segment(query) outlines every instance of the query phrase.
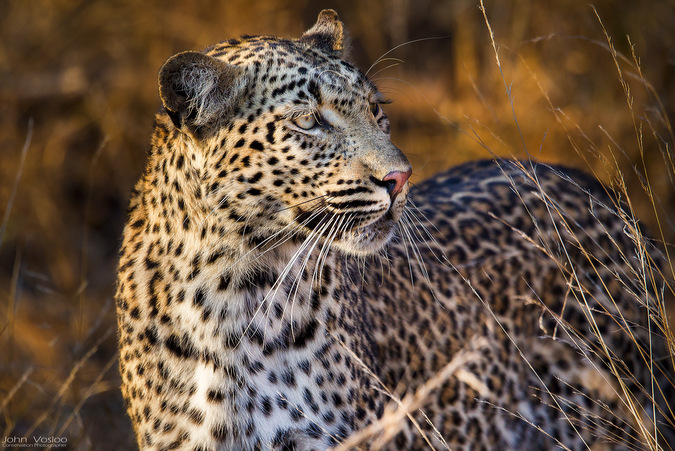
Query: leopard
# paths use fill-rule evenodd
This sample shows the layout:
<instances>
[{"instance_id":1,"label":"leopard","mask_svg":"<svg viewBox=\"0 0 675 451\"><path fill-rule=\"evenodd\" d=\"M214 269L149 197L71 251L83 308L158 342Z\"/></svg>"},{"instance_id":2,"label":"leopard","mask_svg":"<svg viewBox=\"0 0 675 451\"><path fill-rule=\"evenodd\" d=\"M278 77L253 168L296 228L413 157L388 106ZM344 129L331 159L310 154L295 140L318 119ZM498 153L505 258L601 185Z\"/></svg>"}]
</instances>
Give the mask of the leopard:
<instances>
[{"instance_id":1,"label":"leopard","mask_svg":"<svg viewBox=\"0 0 675 451\"><path fill-rule=\"evenodd\" d=\"M392 142L385 98L368 76L349 61L347 34L335 11L326 9L299 39L246 35L197 51L180 52L167 60L158 73L160 109L156 116L145 169L132 192L121 246L116 294L121 390L140 450L191 450L446 449L463 450L546 449L667 449L674 421L666 403L674 398L667 348L650 316L666 283L641 284L636 271L664 259L647 240L637 248L617 200L599 181L581 171L528 160L489 159L465 163L413 186L411 163ZM418 399L407 411L402 399ZM400 421L385 423L404 408ZM359 433L375 431L354 442Z\"/></svg>"}]
</instances>

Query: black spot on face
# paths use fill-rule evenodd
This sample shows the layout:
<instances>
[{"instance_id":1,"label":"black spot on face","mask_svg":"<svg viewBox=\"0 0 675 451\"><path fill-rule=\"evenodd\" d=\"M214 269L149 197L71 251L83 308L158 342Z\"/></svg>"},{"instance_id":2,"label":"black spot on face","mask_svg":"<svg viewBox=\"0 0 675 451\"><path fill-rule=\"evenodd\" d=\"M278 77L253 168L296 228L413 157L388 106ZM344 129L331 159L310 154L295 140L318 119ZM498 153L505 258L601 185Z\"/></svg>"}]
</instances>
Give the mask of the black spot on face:
<instances>
[{"instance_id":1,"label":"black spot on face","mask_svg":"<svg viewBox=\"0 0 675 451\"><path fill-rule=\"evenodd\" d=\"M259 172L258 172L247 181L250 183L257 183L263 177L263 173L261 171Z\"/></svg>"},{"instance_id":2,"label":"black spot on face","mask_svg":"<svg viewBox=\"0 0 675 451\"><path fill-rule=\"evenodd\" d=\"M177 357L186 359L189 358L196 358L198 357L194 350L194 347L190 339L185 335L179 337L175 334L171 334L165 342L165 346L171 353Z\"/></svg>"},{"instance_id":3,"label":"black spot on face","mask_svg":"<svg viewBox=\"0 0 675 451\"><path fill-rule=\"evenodd\" d=\"M274 144L275 142L274 134L276 129L275 122L271 121L266 124L267 129L266 140L269 144Z\"/></svg>"},{"instance_id":4,"label":"black spot on face","mask_svg":"<svg viewBox=\"0 0 675 451\"><path fill-rule=\"evenodd\" d=\"M224 393L221 391L210 389L207 393L207 399L209 402L218 403L222 402L224 398Z\"/></svg>"},{"instance_id":5,"label":"black spot on face","mask_svg":"<svg viewBox=\"0 0 675 451\"><path fill-rule=\"evenodd\" d=\"M200 287L196 290L195 295L193 300L193 304L196 306L203 307L206 296L206 292L204 287Z\"/></svg>"},{"instance_id":6,"label":"black spot on face","mask_svg":"<svg viewBox=\"0 0 675 451\"><path fill-rule=\"evenodd\" d=\"M309 94L321 105L322 101L320 89L318 83L314 80L313 79L308 82L307 87Z\"/></svg>"},{"instance_id":7,"label":"black spot on face","mask_svg":"<svg viewBox=\"0 0 675 451\"><path fill-rule=\"evenodd\" d=\"M156 344L158 340L157 329L153 326L149 326L145 329L144 334L146 339L149 343L150 345L154 345Z\"/></svg>"},{"instance_id":8,"label":"black spot on face","mask_svg":"<svg viewBox=\"0 0 675 451\"><path fill-rule=\"evenodd\" d=\"M204 414L202 411L195 409L191 409L188 414L189 419L195 424L198 425L202 424L204 420Z\"/></svg>"},{"instance_id":9,"label":"black spot on face","mask_svg":"<svg viewBox=\"0 0 675 451\"><path fill-rule=\"evenodd\" d=\"M140 311L138 307L134 307L131 311L130 314L132 318L137 319L140 317Z\"/></svg>"}]
</instances>

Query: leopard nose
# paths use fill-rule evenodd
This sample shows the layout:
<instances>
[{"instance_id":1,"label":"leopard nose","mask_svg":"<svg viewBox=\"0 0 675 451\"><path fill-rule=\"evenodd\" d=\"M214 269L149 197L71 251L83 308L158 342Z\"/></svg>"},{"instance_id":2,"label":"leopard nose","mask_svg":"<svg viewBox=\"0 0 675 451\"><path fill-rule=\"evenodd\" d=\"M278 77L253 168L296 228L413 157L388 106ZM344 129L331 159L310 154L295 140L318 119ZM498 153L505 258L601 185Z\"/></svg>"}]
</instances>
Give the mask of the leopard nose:
<instances>
[{"instance_id":1,"label":"leopard nose","mask_svg":"<svg viewBox=\"0 0 675 451\"><path fill-rule=\"evenodd\" d=\"M409 178L412 172L412 169L408 169L407 171L393 171L387 174L382 180L383 184L387 190L392 200L402 191L404 186L406 182Z\"/></svg>"}]
</instances>

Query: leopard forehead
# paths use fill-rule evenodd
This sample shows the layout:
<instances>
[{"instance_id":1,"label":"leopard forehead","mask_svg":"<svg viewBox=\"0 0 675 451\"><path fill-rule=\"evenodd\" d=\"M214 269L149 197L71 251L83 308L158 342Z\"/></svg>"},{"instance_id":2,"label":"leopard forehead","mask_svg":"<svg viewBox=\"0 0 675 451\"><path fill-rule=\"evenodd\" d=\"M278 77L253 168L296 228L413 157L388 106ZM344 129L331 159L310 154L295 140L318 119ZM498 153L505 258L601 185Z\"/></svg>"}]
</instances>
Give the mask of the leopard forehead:
<instances>
[{"instance_id":1,"label":"leopard forehead","mask_svg":"<svg viewBox=\"0 0 675 451\"><path fill-rule=\"evenodd\" d=\"M272 102L292 98L291 107L300 110L305 103L310 108L322 103L331 103L339 105L341 114L349 114L349 108L358 103L368 104L382 102L383 98L373 82L357 68L334 53L325 51L300 41L274 37L262 36L229 40L205 49L204 54L217 58L226 63L246 69L254 81L249 88L257 91L267 100ZM306 89L297 97L293 91L302 88Z\"/></svg>"}]
</instances>

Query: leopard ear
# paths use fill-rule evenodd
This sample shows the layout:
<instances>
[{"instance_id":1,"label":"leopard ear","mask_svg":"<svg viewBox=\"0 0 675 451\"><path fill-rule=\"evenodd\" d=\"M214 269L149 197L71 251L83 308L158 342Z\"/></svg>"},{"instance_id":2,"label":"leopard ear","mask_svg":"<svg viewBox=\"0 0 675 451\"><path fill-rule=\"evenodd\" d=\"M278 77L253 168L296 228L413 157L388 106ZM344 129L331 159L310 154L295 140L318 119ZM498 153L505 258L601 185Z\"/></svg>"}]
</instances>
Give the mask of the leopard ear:
<instances>
[{"instance_id":1,"label":"leopard ear","mask_svg":"<svg viewBox=\"0 0 675 451\"><path fill-rule=\"evenodd\" d=\"M229 113L234 107L243 94L245 86L244 68L228 64L216 58L208 56L202 53L189 51L177 54L167 60L159 72L159 93L164 106L175 125L179 128L186 126L193 133L203 133L217 124L218 120Z\"/></svg>"},{"instance_id":2,"label":"leopard ear","mask_svg":"<svg viewBox=\"0 0 675 451\"><path fill-rule=\"evenodd\" d=\"M343 28L343 24L338 18L338 14L333 9L325 9L320 12L316 23L301 36L300 41L330 53L337 53L341 58L345 52L345 34Z\"/></svg>"}]
</instances>

